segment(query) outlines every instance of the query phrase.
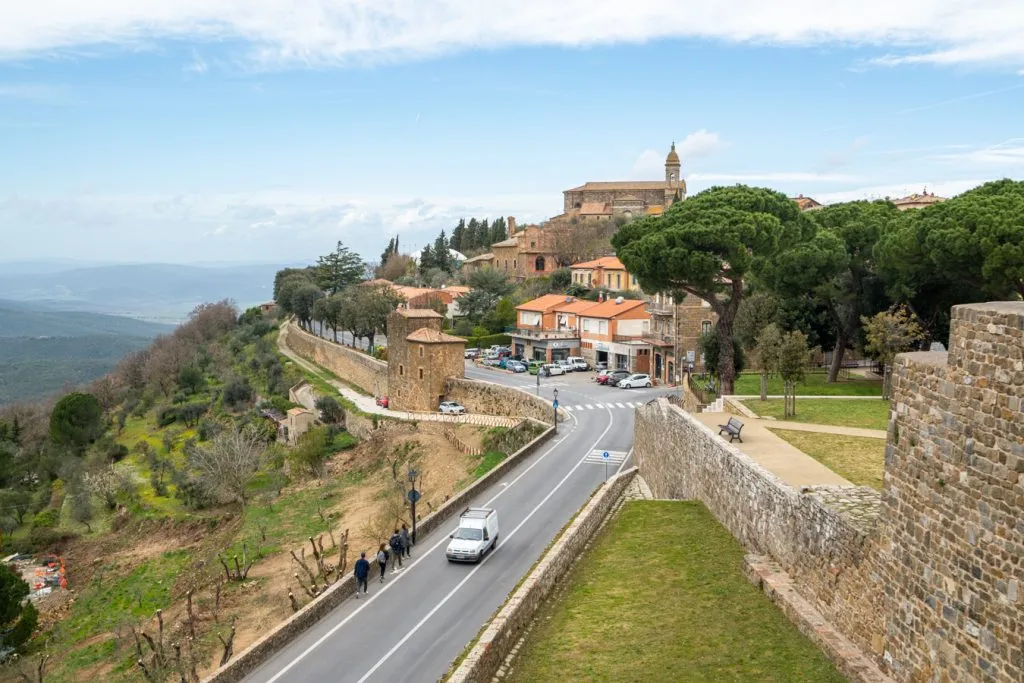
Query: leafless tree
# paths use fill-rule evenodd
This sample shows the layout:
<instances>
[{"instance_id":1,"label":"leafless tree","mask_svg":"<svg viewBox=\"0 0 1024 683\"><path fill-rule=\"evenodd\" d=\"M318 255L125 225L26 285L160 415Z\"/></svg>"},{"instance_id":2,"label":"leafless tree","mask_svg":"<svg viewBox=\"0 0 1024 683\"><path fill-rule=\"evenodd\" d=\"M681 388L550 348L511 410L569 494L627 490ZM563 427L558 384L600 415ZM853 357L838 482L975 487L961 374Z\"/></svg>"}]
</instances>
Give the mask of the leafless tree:
<instances>
[{"instance_id":1,"label":"leafless tree","mask_svg":"<svg viewBox=\"0 0 1024 683\"><path fill-rule=\"evenodd\" d=\"M618 226L614 220L608 219L578 220L576 223L564 222L548 226L544 231L550 233L551 247L559 266L565 267L577 263L590 260L613 253L610 241Z\"/></svg>"},{"instance_id":2,"label":"leafless tree","mask_svg":"<svg viewBox=\"0 0 1024 683\"><path fill-rule=\"evenodd\" d=\"M190 449L189 458L191 466L198 472L200 481L207 490L223 498L239 502L244 506L247 502L246 488L258 471L266 445L254 428L247 426L241 429L222 432L207 444Z\"/></svg>"}]
</instances>

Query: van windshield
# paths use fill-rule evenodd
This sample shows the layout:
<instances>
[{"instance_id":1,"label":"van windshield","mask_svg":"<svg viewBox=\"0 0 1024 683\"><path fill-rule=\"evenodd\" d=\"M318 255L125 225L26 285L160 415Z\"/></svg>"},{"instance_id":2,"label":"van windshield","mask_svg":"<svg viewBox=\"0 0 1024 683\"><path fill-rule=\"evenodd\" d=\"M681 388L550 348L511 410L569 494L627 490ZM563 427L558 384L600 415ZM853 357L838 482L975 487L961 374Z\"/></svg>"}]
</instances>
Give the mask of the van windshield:
<instances>
[{"instance_id":1,"label":"van windshield","mask_svg":"<svg viewBox=\"0 0 1024 683\"><path fill-rule=\"evenodd\" d=\"M483 536L482 529L465 527L460 527L455 534L453 538L460 540L468 540L477 541L482 540Z\"/></svg>"}]
</instances>

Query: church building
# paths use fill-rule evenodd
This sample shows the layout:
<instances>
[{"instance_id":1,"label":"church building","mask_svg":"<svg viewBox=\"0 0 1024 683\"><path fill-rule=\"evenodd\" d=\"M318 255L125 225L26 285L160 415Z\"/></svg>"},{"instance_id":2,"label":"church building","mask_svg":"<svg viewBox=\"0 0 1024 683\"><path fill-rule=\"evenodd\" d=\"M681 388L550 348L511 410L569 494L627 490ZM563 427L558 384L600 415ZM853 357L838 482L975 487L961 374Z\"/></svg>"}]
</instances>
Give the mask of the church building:
<instances>
[{"instance_id":1,"label":"church building","mask_svg":"<svg viewBox=\"0 0 1024 683\"><path fill-rule=\"evenodd\" d=\"M656 181L632 181L588 182L583 185L564 191L564 216L586 219L627 215L636 216L661 214L669 205L686 198L686 185L681 176L681 163L673 141L665 162L665 179Z\"/></svg>"}]
</instances>

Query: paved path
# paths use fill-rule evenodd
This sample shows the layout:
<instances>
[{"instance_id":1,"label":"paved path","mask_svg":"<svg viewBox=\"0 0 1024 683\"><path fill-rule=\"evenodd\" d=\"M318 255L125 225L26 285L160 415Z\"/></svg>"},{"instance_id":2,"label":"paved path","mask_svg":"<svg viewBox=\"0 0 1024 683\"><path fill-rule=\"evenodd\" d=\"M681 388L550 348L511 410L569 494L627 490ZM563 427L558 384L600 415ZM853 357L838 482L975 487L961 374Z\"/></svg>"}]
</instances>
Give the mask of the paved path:
<instances>
[{"instance_id":1,"label":"paved path","mask_svg":"<svg viewBox=\"0 0 1024 683\"><path fill-rule=\"evenodd\" d=\"M518 423L517 419L505 417L477 414L456 415L390 410L377 405L374 398L358 392L344 384L327 376L314 364L301 357L286 345L284 335L284 325L278 337L278 347L282 353L302 367L313 373L336 389L340 395L353 403L364 413L381 415L397 419L416 421L426 421L511 427Z\"/></svg>"},{"instance_id":2,"label":"paved path","mask_svg":"<svg viewBox=\"0 0 1024 683\"><path fill-rule=\"evenodd\" d=\"M882 396L876 395L808 395L800 394L796 397L801 400L815 400L819 399L836 400L871 400L880 401ZM742 401L749 400L760 400L760 394L755 395L724 395L720 398ZM784 395L774 395L768 394L767 399L784 399Z\"/></svg>"},{"instance_id":3,"label":"paved path","mask_svg":"<svg viewBox=\"0 0 1024 683\"><path fill-rule=\"evenodd\" d=\"M742 442L732 442L736 447L777 476L785 483L795 488L808 485L835 485L854 486L851 482L840 476L827 467L771 432L767 426L778 426L775 421L755 420L746 420L742 432ZM693 416L717 433L720 425L725 424L732 414L723 413L701 413Z\"/></svg>"},{"instance_id":4,"label":"paved path","mask_svg":"<svg viewBox=\"0 0 1024 683\"><path fill-rule=\"evenodd\" d=\"M809 423L794 422L779 420L761 419L760 422L769 429L781 429L797 431L814 432L867 438L886 439L888 434L885 430L881 430ZM750 423L745 421L745 425Z\"/></svg>"}]
</instances>

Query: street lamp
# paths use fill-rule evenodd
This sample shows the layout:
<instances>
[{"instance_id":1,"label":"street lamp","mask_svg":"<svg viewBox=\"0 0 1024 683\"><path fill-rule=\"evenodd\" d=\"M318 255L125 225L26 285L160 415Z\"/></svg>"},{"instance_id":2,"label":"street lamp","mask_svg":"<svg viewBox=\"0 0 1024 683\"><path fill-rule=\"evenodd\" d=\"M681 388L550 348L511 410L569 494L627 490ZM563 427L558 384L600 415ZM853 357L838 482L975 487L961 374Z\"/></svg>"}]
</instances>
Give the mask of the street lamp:
<instances>
[{"instance_id":1,"label":"street lamp","mask_svg":"<svg viewBox=\"0 0 1024 683\"><path fill-rule=\"evenodd\" d=\"M415 483L418 476L418 471L414 469L408 469L408 478L411 487L407 495L409 501L411 506L412 526L411 539L414 545L416 541L417 516L416 515L416 504L422 494L416 488Z\"/></svg>"},{"instance_id":2,"label":"street lamp","mask_svg":"<svg viewBox=\"0 0 1024 683\"><path fill-rule=\"evenodd\" d=\"M558 434L557 433L558 411L558 389L554 387L553 392L553 406L554 428L554 433Z\"/></svg>"}]
</instances>

